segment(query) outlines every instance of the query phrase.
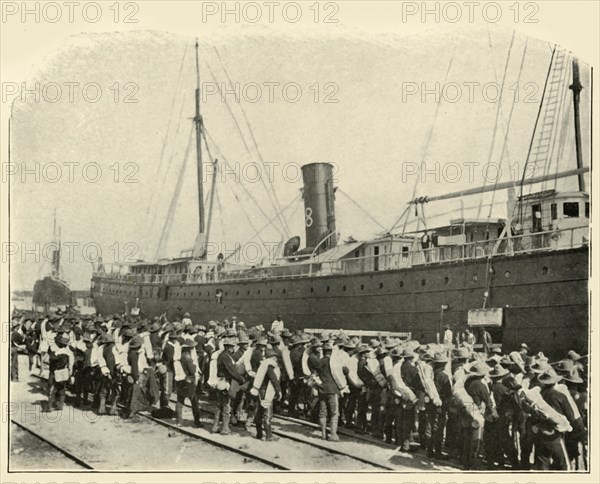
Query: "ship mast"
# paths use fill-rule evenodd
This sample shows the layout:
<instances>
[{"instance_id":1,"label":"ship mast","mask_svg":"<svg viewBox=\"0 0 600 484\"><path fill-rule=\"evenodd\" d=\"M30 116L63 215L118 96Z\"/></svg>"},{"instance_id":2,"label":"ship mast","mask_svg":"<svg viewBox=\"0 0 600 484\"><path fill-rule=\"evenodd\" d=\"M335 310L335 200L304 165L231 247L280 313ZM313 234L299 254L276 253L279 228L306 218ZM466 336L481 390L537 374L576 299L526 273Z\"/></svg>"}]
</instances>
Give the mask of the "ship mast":
<instances>
[{"instance_id":1,"label":"ship mast","mask_svg":"<svg viewBox=\"0 0 600 484\"><path fill-rule=\"evenodd\" d=\"M577 59L573 59L572 65L573 73L573 82L569 87L573 92L573 103L574 121L575 137L576 157L577 167L579 171L583 168L581 141L580 114L579 106L580 100L580 93L583 88L580 81L579 65L578 64ZM583 172L578 173L578 187L580 192L585 192L585 181Z\"/></svg>"},{"instance_id":2,"label":"ship mast","mask_svg":"<svg viewBox=\"0 0 600 484\"><path fill-rule=\"evenodd\" d=\"M195 115L194 119L196 136L197 174L199 223L198 228L198 234L193 252L193 257L204 259L206 256L206 247L204 230L205 226L203 183L202 150L201 142L202 134L202 117L200 113L200 83L199 56L198 52L199 48L198 40L196 38L195 48L196 62L197 86L195 92Z\"/></svg>"},{"instance_id":3,"label":"ship mast","mask_svg":"<svg viewBox=\"0 0 600 484\"><path fill-rule=\"evenodd\" d=\"M56 247L53 252L52 263L52 277L60 277L60 253L61 249L60 244L60 227L57 233L57 224L56 207L54 210L54 217L53 234L54 242L56 243Z\"/></svg>"}]
</instances>

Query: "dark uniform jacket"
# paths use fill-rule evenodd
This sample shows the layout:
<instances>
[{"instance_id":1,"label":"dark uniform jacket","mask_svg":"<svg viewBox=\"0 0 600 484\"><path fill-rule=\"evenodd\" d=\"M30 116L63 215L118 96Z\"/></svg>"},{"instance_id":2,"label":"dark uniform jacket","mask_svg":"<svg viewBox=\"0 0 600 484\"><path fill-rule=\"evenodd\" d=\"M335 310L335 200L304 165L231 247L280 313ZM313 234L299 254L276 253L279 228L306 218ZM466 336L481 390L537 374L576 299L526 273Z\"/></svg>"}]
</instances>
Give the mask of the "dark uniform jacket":
<instances>
[{"instance_id":1,"label":"dark uniform jacket","mask_svg":"<svg viewBox=\"0 0 600 484\"><path fill-rule=\"evenodd\" d=\"M49 371L52 372L69 367L69 356L65 354L55 354L51 346L48 353L49 359Z\"/></svg>"},{"instance_id":2,"label":"dark uniform jacket","mask_svg":"<svg viewBox=\"0 0 600 484\"><path fill-rule=\"evenodd\" d=\"M298 379L302 378L304 374L302 367L302 357L304 352L304 348L297 344L290 352L290 357L294 374L294 379Z\"/></svg>"},{"instance_id":3,"label":"dark uniform jacket","mask_svg":"<svg viewBox=\"0 0 600 484\"><path fill-rule=\"evenodd\" d=\"M576 419L570 404L566 396L560 392L553 386L542 388L541 395L546 402L550 406L559 413L565 416L573 428L573 433L581 438L585 438L586 431L581 418Z\"/></svg>"},{"instance_id":4,"label":"dark uniform jacket","mask_svg":"<svg viewBox=\"0 0 600 484\"><path fill-rule=\"evenodd\" d=\"M140 374L139 369L139 353L137 349L130 349L128 353L128 363L131 368L131 376L136 383L139 379Z\"/></svg>"},{"instance_id":5,"label":"dark uniform jacket","mask_svg":"<svg viewBox=\"0 0 600 484\"><path fill-rule=\"evenodd\" d=\"M106 363L106 365L110 373L111 378L116 379L117 377L117 373L116 362L115 357L113 352L114 342L109 344L105 344L103 348L103 357Z\"/></svg>"},{"instance_id":6,"label":"dark uniform jacket","mask_svg":"<svg viewBox=\"0 0 600 484\"><path fill-rule=\"evenodd\" d=\"M313 372L317 371L320 364L321 359L319 357L315 352L311 352L308 357L308 359L307 363L310 371Z\"/></svg>"},{"instance_id":7,"label":"dark uniform jacket","mask_svg":"<svg viewBox=\"0 0 600 484\"><path fill-rule=\"evenodd\" d=\"M322 383L319 387L319 393L326 395L338 395L339 391L338 387L333 377L330 366L330 357L325 355L320 361L317 370L318 375L322 382Z\"/></svg>"},{"instance_id":8,"label":"dark uniform jacket","mask_svg":"<svg viewBox=\"0 0 600 484\"><path fill-rule=\"evenodd\" d=\"M364 383L365 387L370 387L374 385L378 385L371 373L367 367L367 360L363 358L358 361L357 368L357 374L361 381Z\"/></svg>"},{"instance_id":9,"label":"dark uniform jacket","mask_svg":"<svg viewBox=\"0 0 600 484\"><path fill-rule=\"evenodd\" d=\"M485 404L485 410L484 417L489 418L495 418L496 415L492 414L495 410L491 398L488 386L482 381L482 378L473 377L466 383L465 389L471 397L476 405L481 408L481 404Z\"/></svg>"},{"instance_id":10,"label":"dark uniform jacket","mask_svg":"<svg viewBox=\"0 0 600 484\"><path fill-rule=\"evenodd\" d=\"M264 357L263 354L262 350L257 347L255 347L252 352L250 360L251 367L254 372L258 371L260 364Z\"/></svg>"},{"instance_id":11,"label":"dark uniform jacket","mask_svg":"<svg viewBox=\"0 0 600 484\"><path fill-rule=\"evenodd\" d=\"M446 370L443 367L435 369L434 374L434 383L442 403L442 409L446 409L449 405L449 403L452 397L452 387L451 382L449 376L445 371Z\"/></svg>"},{"instance_id":12,"label":"dark uniform jacket","mask_svg":"<svg viewBox=\"0 0 600 484\"><path fill-rule=\"evenodd\" d=\"M230 383L234 380L241 384L244 384L244 379L239 373L236 367L231 354L224 350L219 356L217 362L217 376L224 379Z\"/></svg>"},{"instance_id":13,"label":"dark uniform jacket","mask_svg":"<svg viewBox=\"0 0 600 484\"><path fill-rule=\"evenodd\" d=\"M167 342L162 352L161 359L162 357L162 362L167 368L167 370L173 373L175 372L174 365L174 353L175 349L173 344L171 342Z\"/></svg>"},{"instance_id":14,"label":"dark uniform jacket","mask_svg":"<svg viewBox=\"0 0 600 484\"><path fill-rule=\"evenodd\" d=\"M418 396L418 394L424 392L424 388L420 377L417 369L414 364L410 362L405 360L402 364L401 369L401 375L402 379L407 386Z\"/></svg>"},{"instance_id":15,"label":"dark uniform jacket","mask_svg":"<svg viewBox=\"0 0 600 484\"><path fill-rule=\"evenodd\" d=\"M271 382L275 390L276 394L281 395L281 388L279 380L272 366L267 367L267 372L264 379L259 391L261 398L265 397L266 392L269 382Z\"/></svg>"}]
</instances>

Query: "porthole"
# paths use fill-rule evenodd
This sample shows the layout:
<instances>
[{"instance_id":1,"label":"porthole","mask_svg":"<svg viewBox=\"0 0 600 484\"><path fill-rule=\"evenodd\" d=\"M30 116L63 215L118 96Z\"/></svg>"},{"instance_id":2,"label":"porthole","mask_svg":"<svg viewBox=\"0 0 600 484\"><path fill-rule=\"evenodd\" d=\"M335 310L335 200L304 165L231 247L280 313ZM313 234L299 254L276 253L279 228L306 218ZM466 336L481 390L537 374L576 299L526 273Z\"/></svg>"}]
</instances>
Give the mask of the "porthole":
<instances>
[{"instance_id":1,"label":"porthole","mask_svg":"<svg viewBox=\"0 0 600 484\"><path fill-rule=\"evenodd\" d=\"M311 294L312 293L314 292L314 288L312 286L310 289Z\"/></svg>"},{"instance_id":2,"label":"porthole","mask_svg":"<svg viewBox=\"0 0 600 484\"><path fill-rule=\"evenodd\" d=\"M342 287L343 291L346 291L347 287L346 289L346 285L343 285L343 289Z\"/></svg>"},{"instance_id":3,"label":"porthole","mask_svg":"<svg viewBox=\"0 0 600 484\"><path fill-rule=\"evenodd\" d=\"M549 271L548 267L544 266L542 269L542 273L543 275L547 275Z\"/></svg>"},{"instance_id":4,"label":"porthole","mask_svg":"<svg viewBox=\"0 0 600 484\"><path fill-rule=\"evenodd\" d=\"M473 282L477 282L478 280L478 276L477 274L473 274L472 278Z\"/></svg>"},{"instance_id":5,"label":"porthole","mask_svg":"<svg viewBox=\"0 0 600 484\"><path fill-rule=\"evenodd\" d=\"M382 282L379 284L379 288L382 289L384 285Z\"/></svg>"},{"instance_id":6,"label":"porthole","mask_svg":"<svg viewBox=\"0 0 600 484\"><path fill-rule=\"evenodd\" d=\"M229 295L228 294L227 290L225 293L225 296Z\"/></svg>"},{"instance_id":7,"label":"porthole","mask_svg":"<svg viewBox=\"0 0 600 484\"><path fill-rule=\"evenodd\" d=\"M271 290L270 288L270 294L274 293L273 292L272 288Z\"/></svg>"},{"instance_id":8,"label":"porthole","mask_svg":"<svg viewBox=\"0 0 600 484\"><path fill-rule=\"evenodd\" d=\"M404 287L404 281L401 280L400 283L400 287Z\"/></svg>"},{"instance_id":9,"label":"porthole","mask_svg":"<svg viewBox=\"0 0 600 484\"><path fill-rule=\"evenodd\" d=\"M328 285L326 288L326 292L329 292L330 291L330 287Z\"/></svg>"},{"instance_id":10,"label":"porthole","mask_svg":"<svg viewBox=\"0 0 600 484\"><path fill-rule=\"evenodd\" d=\"M250 290L248 290L247 293L247 295L250 295Z\"/></svg>"},{"instance_id":11,"label":"porthole","mask_svg":"<svg viewBox=\"0 0 600 484\"><path fill-rule=\"evenodd\" d=\"M360 289L363 290L364 290L364 284L361 284Z\"/></svg>"},{"instance_id":12,"label":"porthole","mask_svg":"<svg viewBox=\"0 0 600 484\"><path fill-rule=\"evenodd\" d=\"M240 296L239 295L239 291L240 290L236 291L236 295Z\"/></svg>"},{"instance_id":13,"label":"porthole","mask_svg":"<svg viewBox=\"0 0 600 484\"><path fill-rule=\"evenodd\" d=\"M426 280L424 279L421 280L421 285L424 286L426 285Z\"/></svg>"},{"instance_id":14,"label":"porthole","mask_svg":"<svg viewBox=\"0 0 600 484\"><path fill-rule=\"evenodd\" d=\"M282 291L283 295L284 294L286 293L286 289L284 288Z\"/></svg>"},{"instance_id":15,"label":"porthole","mask_svg":"<svg viewBox=\"0 0 600 484\"><path fill-rule=\"evenodd\" d=\"M211 294L209 290L207 295L210 297Z\"/></svg>"},{"instance_id":16,"label":"porthole","mask_svg":"<svg viewBox=\"0 0 600 484\"><path fill-rule=\"evenodd\" d=\"M449 283L449 277L446 276L444 279L444 283L447 284Z\"/></svg>"},{"instance_id":17,"label":"porthole","mask_svg":"<svg viewBox=\"0 0 600 484\"><path fill-rule=\"evenodd\" d=\"M506 278L510 278L511 276L511 275L510 271L505 271L504 276Z\"/></svg>"}]
</instances>

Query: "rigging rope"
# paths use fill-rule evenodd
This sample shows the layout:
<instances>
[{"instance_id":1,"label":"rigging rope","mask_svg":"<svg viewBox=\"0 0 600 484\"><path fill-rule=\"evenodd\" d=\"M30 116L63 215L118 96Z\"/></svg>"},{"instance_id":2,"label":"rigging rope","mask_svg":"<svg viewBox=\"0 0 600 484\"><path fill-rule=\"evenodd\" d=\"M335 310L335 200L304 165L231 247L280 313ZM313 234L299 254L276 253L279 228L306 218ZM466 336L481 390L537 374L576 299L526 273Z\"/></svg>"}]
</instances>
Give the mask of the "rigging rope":
<instances>
[{"instance_id":1,"label":"rigging rope","mask_svg":"<svg viewBox=\"0 0 600 484\"><path fill-rule=\"evenodd\" d=\"M532 135L521 180L520 185L520 193L519 198L522 202L523 193L523 189L527 167L531 154L539 120L544 104L544 100L552 67L552 66L556 51L556 44L553 49L550 61L542 95ZM523 203L519 203L514 206L513 213L517 206L519 207L519 223L522 224L523 220Z\"/></svg>"},{"instance_id":2,"label":"rigging rope","mask_svg":"<svg viewBox=\"0 0 600 484\"><path fill-rule=\"evenodd\" d=\"M241 111L249 133L255 148L257 154L263 168L267 173L266 165L263 158L249 121L244 108L241 102L237 102ZM270 178L268 178L269 182L268 186L263 177L261 176L260 178L264 188L268 192L270 187L276 210L280 215L281 211L281 206L272 182ZM230 89L234 90L233 84L223 61L216 46L213 46L222 68L229 83ZM286 220L282 218L282 227L283 227L287 237L289 237L289 226Z\"/></svg>"},{"instance_id":3,"label":"rigging rope","mask_svg":"<svg viewBox=\"0 0 600 484\"><path fill-rule=\"evenodd\" d=\"M380 223L368 212L357 202L346 193L338 187L337 192L338 192L345 196L351 202L370 218L371 220L385 231L387 229Z\"/></svg>"},{"instance_id":4,"label":"rigging rope","mask_svg":"<svg viewBox=\"0 0 600 484\"><path fill-rule=\"evenodd\" d=\"M259 235L261 233L267 228L272 225L277 216L275 216L270 220L269 220L267 224L262 227L256 234L244 242L244 245L253 240L255 236ZM302 200L302 194L300 193L293 199L282 209L282 213L286 211L293 203ZM240 245L234 252L226 257L225 260L229 259L231 257L241 249Z\"/></svg>"},{"instance_id":5,"label":"rigging rope","mask_svg":"<svg viewBox=\"0 0 600 484\"><path fill-rule=\"evenodd\" d=\"M432 136L435 125L435 122L438 116L442 98L444 96L439 96L434 116L426 141L420 166L419 173L421 170L423 165L426 161L426 157L429 146ZM445 85L452 65L456 49L456 42L453 43L453 48L449 63L445 75L443 85ZM415 200L419 177L417 175L415 182L412 194L411 200ZM408 218L408 216L405 221L402 234L404 232Z\"/></svg>"},{"instance_id":6,"label":"rigging rope","mask_svg":"<svg viewBox=\"0 0 600 484\"><path fill-rule=\"evenodd\" d=\"M167 217L163 226L156 253L155 259L157 261L162 251L165 247L169 237L173 221L173 216L179 196L184 178L185 168L187 164L187 161L192 143L192 137L194 130L194 126L192 123L188 137L188 142L183 159L183 163L177 181L174 193L168 210Z\"/></svg>"},{"instance_id":7,"label":"rigging rope","mask_svg":"<svg viewBox=\"0 0 600 484\"><path fill-rule=\"evenodd\" d=\"M500 157L500 164L504 158L505 152L506 154L509 166L510 166L510 156L508 152L508 137L515 105L516 103L513 97L505 132L505 136ZM528 38L526 38L518 75L517 80L517 86L520 86L520 82L527 50L528 42ZM492 193L492 199L490 205L490 209L488 215L488 220L491 219L492 208L495 202L496 187L498 183L497 177L494 184L494 190ZM511 174L512 177L512 170L508 170ZM509 215L507 212L507 218ZM515 92L515 97L517 94Z\"/></svg>"},{"instance_id":8,"label":"rigging rope","mask_svg":"<svg viewBox=\"0 0 600 484\"><path fill-rule=\"evenodd\" d=\"M221 90L216 77L209 64L205 62L206 65L212 77L224 103L232 119L248 155L252 158L252 154L244 136L240 126L234 114L228 101L225 95L224 97ZM267 195L271 204L272 204L274 209L277 210L277 208L270 194L267 189ZM282 226L283 232L286 232L286 228Z\"/></svg>"},{"instance_id":9,"label":"rigging rope","mask_svg":"<svg viewBox=\"0 0 600 484\"><path fill-rule=\"evenodd\" d=\"M489 166L492 158L494 146L495 147L501 110L501 104L502 96L500 96L497 105L494 127L492 140L489 149L487 160ZM507 54L502 81L500 88L500 93L504 93L504 90L510 57L515 37L515 31L514 29ZM482 190L482 194L479 199L480 203L477 212L476 219L479 219L483 200L483 189L486 185L487 181L487 176L484 176ZM490 31L488 29L488 43L490 51L493 55L493 50ZM496 84L498 78L495 66L492 59L494 74ZM497 186L498 178L498 174L497 172L494 187ZM493 193L495 194L495 187ZM502 159L500 159L501 164Z\"/></svg>"},{"instance_id":10,"label":"rigging rope","mask_svg":"<svg viewBox=\"0 0 600 484\"><path fill-rule=\"evenodd\" d=\"M212 137L207 129L203 126L202 130L206 145L206 135L220 155L219 156L219 159L223 161L229 169L235 173L235 171L221 150ZM257 201L253 195L248 190L243 183L240 183L241 188L243 189L248 196L254 203L266 220L269 220L269 216L265 212L262 207ZM280 234L282 233L280 227L274 225L274 227ZM278 216L276 213L276 219Z\"/></svg>"},{"instance_id":11,"label":"rigging rope","mask_svg":"<svg viewBox=\"0 0 600 484\"><path fill-rule=\"evenodd\" d=\"M567 81L569 73L569 69L564 69L560 79L562 88L562 94L559 107L557 113L557 120L559 123L562 117L562 124L559 131L557 126L548 158L547 162L544 167L544 175L548 175L550 174L552 162L554 157L553 155L556 154L556 170L555 174L558 174L559 163L558 154L556 150L557 143L559 139L561 143L564 141L564 132L567 127L566 125L570 119L564 115L565 111L565 106L568 102L569 96L568 82ZM567 54L566 57L566 64L571 65L568 61L571 55ZM544 182L543 187L544 189L548 183ZM554 177L554 183L558 180ZM561 144L559 144L559 149L560 151Z\"/></svg>"}]
</instances>

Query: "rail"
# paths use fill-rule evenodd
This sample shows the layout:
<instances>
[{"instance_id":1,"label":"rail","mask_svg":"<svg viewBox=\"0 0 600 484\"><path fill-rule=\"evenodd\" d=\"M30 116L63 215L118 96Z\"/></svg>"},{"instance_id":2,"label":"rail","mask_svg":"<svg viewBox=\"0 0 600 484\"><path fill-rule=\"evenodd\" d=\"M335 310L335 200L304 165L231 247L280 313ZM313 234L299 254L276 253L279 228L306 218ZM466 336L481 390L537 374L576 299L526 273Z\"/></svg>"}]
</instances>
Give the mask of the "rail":
<instances>
[{"instance_id":1,"label":"rail","mask_svg":"<svg viewBox=\"0 0 600 484\"><path fill-rule=\"evenodd\" d=\"M166 274L140 274L109 272L94 272L94 278L98 281L128 283L165 285L176 284L204 284L224 282L236 282L285 279L297 279L342 274L354 274L401 269L419 266L473 260L498 256L561 250L587 246L589 226L585 225L563 229L551 230L503 238L471 242L459 245L449 245L395 253L312 262L308 261L295 264L255 268L246 270Z\"/></svg>"}]
</instances>

